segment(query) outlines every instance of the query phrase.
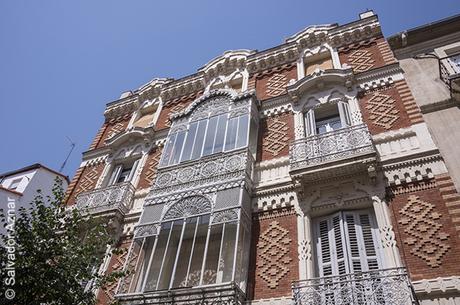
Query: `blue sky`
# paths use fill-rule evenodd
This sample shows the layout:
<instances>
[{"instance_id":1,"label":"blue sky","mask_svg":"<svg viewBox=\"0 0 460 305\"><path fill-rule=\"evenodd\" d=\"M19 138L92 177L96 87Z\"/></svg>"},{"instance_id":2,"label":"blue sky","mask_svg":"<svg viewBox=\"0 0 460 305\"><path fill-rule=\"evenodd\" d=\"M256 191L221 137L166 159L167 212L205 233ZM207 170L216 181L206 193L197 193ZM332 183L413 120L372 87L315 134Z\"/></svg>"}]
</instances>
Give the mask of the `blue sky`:
<instances>
[{"instance_id":1,"label":"blue sky","mask_svg":"<svg viewBox=\"0 0 460 305\"><path fill-rule=\"evenodd\" d=\"M452 15L460 13L460 1L396 1L392 0L382 1L247 1L115 1L47 1L0 0L0 120L1 126L0 173L38 162L58 170L71 147L66 137L70 137L77 145L63 173L72 177L81 160L81 153L85 151L102 123L105 104L118 98L121 92L137 88L155 77L180 77L190 74L213 58L230 49L265 49L282 43L284 39L309 25L331 23L343 24L357 19L360 12L372 8L379 16L385 36Z\"/></svg>"}]
</instances>

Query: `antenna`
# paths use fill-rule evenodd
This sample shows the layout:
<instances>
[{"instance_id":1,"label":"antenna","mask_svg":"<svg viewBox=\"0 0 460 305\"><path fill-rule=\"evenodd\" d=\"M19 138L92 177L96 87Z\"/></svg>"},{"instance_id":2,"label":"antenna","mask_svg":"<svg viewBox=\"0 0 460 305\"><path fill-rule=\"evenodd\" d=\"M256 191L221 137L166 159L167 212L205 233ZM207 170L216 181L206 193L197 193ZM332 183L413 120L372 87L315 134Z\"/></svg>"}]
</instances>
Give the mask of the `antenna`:
<instances>
[{"instance_id":1,"label":"antenna","mask_svg":"<svg viewBox=\"0 0 460 305\"><path fill-rule=\"evenodd\" d=\"M68 139L71 144L71 148L67 156L61 166L59 170L59 172L62 172L72 152L76 145L68 136L65 137Z\"/></svg>"}]
</instances>

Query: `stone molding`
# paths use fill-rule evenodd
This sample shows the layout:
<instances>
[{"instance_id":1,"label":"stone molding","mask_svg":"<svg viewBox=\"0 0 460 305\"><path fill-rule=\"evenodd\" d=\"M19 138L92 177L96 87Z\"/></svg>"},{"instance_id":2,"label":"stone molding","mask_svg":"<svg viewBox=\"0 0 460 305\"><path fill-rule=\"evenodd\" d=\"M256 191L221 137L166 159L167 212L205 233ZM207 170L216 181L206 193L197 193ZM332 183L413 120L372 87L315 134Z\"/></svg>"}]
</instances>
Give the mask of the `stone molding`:
<instances>
[{"instance_id":1,"label":"stone molding","mask_svg":"<svg viewBox=\"0 0 460 305\"><path fill-rule=\"evenodd\" d=\"M433 279L425 279L417 281L412 282L414 289L416 294L441 294L453 292L460 293L460 276L452 276L450 277L440 277Z\"/></svg>"}]
</instances>

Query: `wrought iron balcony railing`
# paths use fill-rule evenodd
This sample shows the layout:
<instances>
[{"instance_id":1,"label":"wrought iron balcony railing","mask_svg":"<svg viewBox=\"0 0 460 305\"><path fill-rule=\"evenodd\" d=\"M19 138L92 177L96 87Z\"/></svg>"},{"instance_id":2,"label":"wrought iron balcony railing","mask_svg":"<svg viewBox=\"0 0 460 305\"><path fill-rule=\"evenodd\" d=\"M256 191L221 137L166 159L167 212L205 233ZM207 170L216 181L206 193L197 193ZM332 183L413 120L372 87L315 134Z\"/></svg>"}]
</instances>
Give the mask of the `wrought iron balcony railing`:
<instances>
[{"instance_id":1,"label":"wrought iron balcony railing","mask_svg":"<svg viewBox=\"0 0 460 305\"><path fill-rule=\"evenodd\" d=\"M460 98L460 52L441 58L439 58L439 71L441 80L446 84L450 92L451 97L455 97Z\"/></svg>"},{"instance_id":2,"label":"wrought iron balcony railing","mask_svg":"<svg viewBox=\"0 0 460 305\"><path fill-rule=\"evenodd\" d=\"M103 213L113 211L120 211L123 215L127 214L132 207L135 188L130 182L123 182L125 183L118 184L103 188L79 194L76 198L76 204L77 208L85 212L93 214Z\"/></svg>"},{"instance_id":3,"label":"wrought iron balcony railing","mask_svg":"<svg viewBox=\"0 0 460 305\"><path fill-rule=\"evenodd\" d=\"M355 273L313 279L295 282L292 285L294 301L295 305L403 305L418 304L415 297L407 274L405 268L388 269Z\"/></svg>"},{"instance_id":4,"label":"wrought iron balcony railing","mask_svg":"<svg viewBox=\"0 0 460 305\"><path fill-rule=\"evenodd\" d=\"M370 153L375 153L375 149L372 143L370 134L365 124L361 124L321 134L308 137L294 141L290 147L290 159L291 171L314 166L329 162L337 161L341 159L348 158Z\"/></svg>"},{"instance_id":5,"label":"wrought iron balcony railing","mask_svg":"<svg viewBox=\"0 0 460 305\"><path fill-rule=\"evenodd\" d=\"M223 304L228 305L241 305L245 304L245 293L233 282L228 284L211 286L198 287L194 288L190 287L186 288L179 288L168 290L163 290L154 292L127 294L118 294L115 296L117 300L121 305L142 304L150 304L191 305L219 305Z\"/></svg>"}]
</instances>

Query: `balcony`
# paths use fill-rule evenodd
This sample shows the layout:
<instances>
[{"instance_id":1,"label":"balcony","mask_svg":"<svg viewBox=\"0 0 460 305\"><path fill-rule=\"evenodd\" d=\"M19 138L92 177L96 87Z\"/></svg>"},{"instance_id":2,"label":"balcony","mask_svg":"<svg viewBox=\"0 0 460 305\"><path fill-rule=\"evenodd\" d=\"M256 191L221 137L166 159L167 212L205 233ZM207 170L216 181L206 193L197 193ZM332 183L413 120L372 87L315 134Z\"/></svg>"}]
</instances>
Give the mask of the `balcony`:
<instances>
[{"instance_id":1,"label":"balcony","mask_svg":"<svg viewBox=\"0 0 460 305\"><path fill-rule=\"evenodd\" d=\"M456 53L439 59L439 71L441 80L446 84L451 94L451 98L457 101L460 101L460 53Z\"/></svg>"},{"instance_id":2,"label":"balcony","mask_svg":"<svg viewBox=\"0 0 460 305\"><path fill-rule=\"evenodd\" d=\"M414 295L408 276L404 268L393 268L366 272L354 273L313 279L295 282L292 285L294 301L295 305L364 305L403 305L418 304Z\"/></svg>"},{"instance_id":3,"label":"balcony","mask_svg":"<svg viewBox=\"0 0 460 305\"><path fill-rule=\"evenodd\" d=\"M186 305L193 304L197 305L212 304L242 305L245 303L245 295L236 284L231 283L223 285L203 287L201 288L180 288L146 293L128 294L120 294L116 295L116 299L121 305L144 304L159 304L182 305Z\"/></svg>"},{"instance_id":4,"label":"balcony","mask_svg":"<svg viewBox=\"0 0 460 305\"><path fill-rule=\"evenodd\" d=\"M376 151L373 145L370 134L366 125L361 124L297 140L292 143L290 147L290 173L293 178L300 179L307 182L316 181L354 173L362 171L368 171L370 166L376 161Z\"/></svg>"},{"instance_id":5,"label":"balcony","mask_svg":"<svg viewBox=\"0 0 460 305\"><path fill-rule=\"evenodd\" d=\"M79 194L76 198L76 207L84 213L88 213L96 215L118 213L123 216L127 214L132 207L135 189L130 182L123 182L125 183L118 184L103 188Z\"/></svg>"}]
</instances>

